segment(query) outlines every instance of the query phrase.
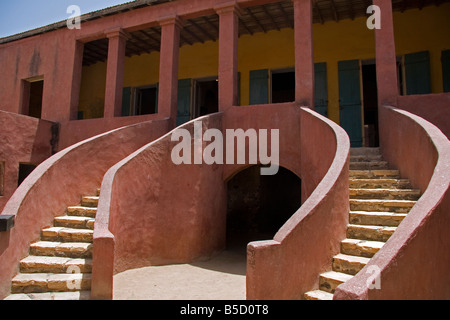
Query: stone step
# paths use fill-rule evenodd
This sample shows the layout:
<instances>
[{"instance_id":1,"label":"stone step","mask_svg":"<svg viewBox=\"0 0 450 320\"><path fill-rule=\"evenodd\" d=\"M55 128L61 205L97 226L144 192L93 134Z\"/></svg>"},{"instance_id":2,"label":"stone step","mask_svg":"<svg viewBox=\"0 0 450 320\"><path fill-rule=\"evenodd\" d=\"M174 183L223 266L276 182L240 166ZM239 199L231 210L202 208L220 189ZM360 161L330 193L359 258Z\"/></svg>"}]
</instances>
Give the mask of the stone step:
<instances>
[{"instance_id":1,"label":"stone step","mask_svg":"<svg viewBox=\"0 0 450 320\"><path fill-rule=\"evenodd\" d=\"M408 179L349 179L349 184L350 188L359 188L376 189L380 188L385 189L411 189L412 187Z\"/></svg>"},{"instance_id":2,"label":"stone step","mask_svg":"<svg viewBox=\"0 0 450 320\"><path fill-rule=\"evenodd\" d=\"M25 273L65 273L69 272L86 273L90 273L92 270L92 259L86 258L73 258L63 257L41 256L34 256L30 255L20 261L20 272Z\"/></svg>"},{"instance_id":3,"label":"stone step","mask_svg":"<svg viewBox=\"0 0 450 320\"><path fill-rule=\"evenodd\" d=\"M385 178L394 179L400 179L400 174L399 170L350 170L349 173L349 178L354 179L387 179Z\"/></svg>"},{"instance_id":4,"label":"stone step","mask_svg":"<svg viewBox=\"0 0 450 320\"><path fill-rule=\"evenodd\" d=\"M349 224L347 228L347 238L365 240L377 241L386 242L392 235L395 231L397 227L375 226L371 226L357 225Z\"/></svg>"},{"instance_id":5,"label":"stone step","mask_svg":"<svg viewBox=\"0 0 450 320\"><path fill-rule=\"evenodd\" d=\"M319 278L319 289L326 292L330 293L334 293L335 290L337 286L351 279L354 276L347 274L333 271L329 271L329 272L322 273Z\"/></svg>"},{"instance_id":6,"label":"stone step","mask_svg":"<svg viewBox=\"0 0 450 320\"><path fill-rule=\"evenodd\" d=\"M380 149L377 147L363 147L359 148L350 148L350 155L352 156L371 155L380 155Z\"/></svg>"},{"instance_id":7,"label":"stone step","mask_svg":"<svg viewBox=\"0 0 450 320\"><path fill-rule=\"evenodd\" d=\"M403 220L407 214L405 213L381 212L357 211L351 211L349 215L349 220L350 224L361 225L389 226L393 227L397 227Z\"/></svg>"},{"instance_id":8,"label":"stone step","mask_svg":"<svg viewBox=\"0 0 450 320\"><path fill-rule=\"evenodd\" d=\"M350 188L349 193L350 195L350 199L374 199L397 200L412 200L417 201L420 197L420 190L404 189L385 189L379 188L381 189Z\"/></svg>"},{"instance_id":9,"label":"stone step","mask_svg":"<svg viewBox=\"0 0 450 320\"><path fill-rule=\"evenodd\" d=\"M81 216L95 218L97 212L97 208L93 207L75 206L69 206L66 211L66 214L69 216Z\"/></svg>"},{"instance_id":10,"label":"stone step","mask_svg":"<svg viewBox=\"0 0 450 320\"><path fill-rule=\"evenodd\" d=\"M358 162L375 161L383 161L382 155L378 154L374 155L351 155L350 158L350 162Z\"/></svg>"},{"instance_id":11,"label":"stone step","mask_svg":"<svg viewBox=\"0 0 450 320\"><path fill-rule=\"evenodd\" d=\"M332 262L333 271L340 272L352 275L355 275L369 262L370 258L363 257L359 256L347 255L341 253L333 257L333 264Z\"/></svg>"},{"instance_id":12,"label":"stone step","mask_svg":"<svg viewBox=\"0 0 450 320\"><path fill-rule=\"evenodd\" d=\"M93 230L83 229L78 229L62 227L51 227L42 230L41 235L41 240L45 241L68 242L91 242L92 244L93 238Z\"/></svg>"},{"instance_id":13,"label":"stone step","mask_svg":"<svg viewBox=\"0 0 450 320\"><path fill-rule=\"evenodd\" d=\"M90 290L91 286L91 273L81 274L82 273L69 274L58 274L36 273L20 273L12 279L12 293L35 293L56 292L81 291Z\"/></svg>"},{"instance_id":14,"label":"stone step","mask_svg":"<svg viewBox=\"0 0 450 320\"><path fill-rule=\"evenodd\" d=\"M54 226L57 227L66 227L80 229L89 229L93 230L94 228L95 219L90 217L80 216L59 216L61 217L56 217L54 220Z\"/></svg>"},{"instance_id":15,"label":"stone step","mask_svg":"<svg viewBox=\"0 0 450 320\"><path fill-rule=\"evenodd\" d=\"M325 291L319 290L316 290L312 291L306 292L303 297L307 300L333 300L333 294L330 293Z\"/></svg>"},{"instance_id":16,"label":"stone step","mask_svg":"<svg viewBox=\"0 0 450 320\"><path fill-rule=\"evenodd\" d=\"M81 206L90 207L97 207L98 205L99 196L83 196L81 202Z\"/></svg>"},{"instance_id":17,"label":"stone step","mask_svg":"<svg viewBox=\"0 0 450 320\"><path fill-rule=\"evenodd\" d=\"M360 211L383 212L408 213L414 205L415 205L416 201L408 200L395 200L361 199L350 199L350 211Z\"/></svg>"},{"instance_id":18,"label":"stone step","mask_svg":"<svg viewBox=\"0 0 450 320\"><path fill-rule=\"evenodd\" d=\"M36 256L55 256L59 257L80 258L92 258L92 243L82 242L58 242L40 241L35 243L31 244L30 249L30 254Z\"/></svg>"},{"instance_id":19,"label":"stone step","mask_svg":"<svg viewBox=\"0 0 450 320\"><path fill-rule=\"evenodd\" d=\"M91 297L90 291L75 291L71 292L55 292L33 293L23 293L11 294L3 300L52 300L69 301L86 300L90 300L90 295Z\"/></svg>"},{"instance_id":20,"label":"stone step","mask_svg":"<svg viewBox=\"0 0 450 320\"><path fill-rule=\"evenodd\" d=\"M388 164L386 161L359 161L353 162L351 161L349 165L350 170L384 170L389 169Z\"/></svg>"},{"instance_id":21,"label":"stone step","mask_svg":"<svg viewBox=\"0 0 450 320\"><path fill-rule=\"evenodd\" d=\"M341 243L341 253L349 255L359 256L369 258L373 257L381 248L384 244L384 242L377 241L373 241L354 239L344 239Z\"/></svg>"}]
</instances>

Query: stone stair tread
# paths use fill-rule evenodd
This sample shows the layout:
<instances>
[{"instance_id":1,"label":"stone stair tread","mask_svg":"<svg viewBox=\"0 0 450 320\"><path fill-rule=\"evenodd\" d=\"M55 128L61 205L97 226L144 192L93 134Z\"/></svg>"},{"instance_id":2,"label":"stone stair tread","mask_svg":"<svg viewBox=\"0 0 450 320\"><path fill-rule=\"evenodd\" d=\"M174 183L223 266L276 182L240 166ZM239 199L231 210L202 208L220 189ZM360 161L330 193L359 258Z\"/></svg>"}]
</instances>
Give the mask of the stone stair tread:
<instances>
[{"instance_id":1,"label":"stone stair tread","mask_svg":"<svg viewBox=\"0 0 450 320\"><path fill-rule=\"evenodd\" d=\"M348 274L355 275L369 262L370 258L339 253L333 257L333 271L340 272Z\"/></svg>"},{"instance_id":2,"label":"stone stair tread","mask_svg":"<svg viewBox=\"0 0 450 320\"><path fill-rule=\"evenodd\" d=\"M364 240L369 240L385 242L389 239L398 227L379 226L369 225L359 225L349 224L347 228L347 237L350 238Z\"/></svg>"},{"instance_id":3,"label":"stone stair tread","mask_svg":"<svg viewBox=\"0 0 450 320\"><path fill-rule=\"evenodd\" d=\"M42 236L43 240L56 239L61 239L67 242L92 242L93 230L89 229L80 229L64 227L51 227L42 230Z\"/></svg>"},{"instance_id":4,"label":"stone stair tread","mask_svg":"<svg viewBox=\"0 0 450 320\"><path fill-rule=\"evenodd\" d=\"M407 215L406 213L385 212L379 211L380 212L364 211L350 211L349 220L351 224L360 225L371 225L384 226L397 227L403 220Z\"/></svg>"},{"instance_id":5,"label":"stone stair tread","mask_svg":"<svg viewBox=\"0 0 450 320\"><path fill-rule=\"evenodd\" d=\"M394 200L386 199L388 200L378 199L350 199L351 202L364 202L368 203L387 204L390 206L394 205L395 206L408 206L412 207L417 201L413 200Z\"/></svg>"},{"instance_id":6,"label":"stone stair tread","mask_svg":"<svg viewBox=\"0 0 450 320\"><path fill-rule=\"evenodd\" d=\"M417 201L413 200L393 200L371 199L350 199L350 211L361 211L384 212L408 213Z\"/></svg>"},{"instance_id":7,"label":"stone stair tread","mask_svg":"<svg viewBox=\"0 0 450 320\"><path fill-rule=\"evenodd\" d=\"M81 205L82 206L93 207L97 207L99 198L99 196L82 196Z\"/></svg>"},{"instance_id":8,"label":"stone stair tread","mask_svg":"<svg viewBox=\"0 0 450 320\"><path fill-rule=\"evenodd\" d=\"M92 277L92 273L63 273L59 274L49 273L20 273L12 279L12 293L42 293L52 291L56 292L75 291L90 289L90 285ZM31 290L31 292L26 292Z\"/></svg>"},{"instance_id":9,"label":"stone stair tread","mask_svg":"<svg viewBox=\"0 0 450 320\"><path fill-rule=\"evenodd\" d=\"M350 160L349 165L350 170L387 170L389 169L388 164L386 161L351 161Z\"/></svg>"},{"instance_id":10,"label":"stone stair tread","mask_svg":"<svg viewBox=\"0 0 450 320\"><path fill-rule=\"evenodd\" d=\"M58 217L55 217L54 222L55 226L67 227L74 228L82 228L93 229L95 218L83 216L62 216Z\"/></svg>"},{"instance_id":11,"label":"stone stair tread","mask_svg":"<svg viewBox=\"0 0 450 320\"><path fill-rule=\"evenodd\" d=\"M375 170L349 170L349 178L361 177L368 178L378 179L379 178L394 178L398 179L400 178L400 174L399 170L387 169L383 169L379 170L373 169Z\"/></svg>"},{"instance_id":12,"label":"stone stair tread","mask_svg":"<svg viewBox=\"0 0 450 320\"><path fill-rule=\"evenodd\" d=\"M370 258L362 257L358 256L350 255L339 253L333 257L333 259L337 259L344 260L351 262L355 262L359 263L366 264L369 262Z\"/></svg>"},{"instance_id":13,"label":"stone stair tread","mask_svg":"<svg viewBox=\"0 0 450 320\"><path fill-rule=\"evenodd\" d=\"M346 274L341 272L332 271L328 271L321 274L320 275L321 277L335 280L343 283L353 278L353 275Z\"/></svg>"},{"instance_id":14,"label":"stone stair tread","mask_svg":"<svg viewBox=\"0 0 450 320\"><path fill-rule=\"evenodd\" d=\"M382 200L380 199L387 200L410 200L417 201L421 195L420 190L412 189L400 189L378 188L349 188L350 199L373 199Z\"/></svg>"},{"instance_id":15,"label":"stone stair tread","mask_svg":"<svg viewBox=\"0 0 450 320\"><path fill-rule=\"evenodd\" d=\"M355 148L350 148L350 155L353 156L361 155L365 156L372 155L381 155L379 147L353 147Z\"/></svg>"},{"instance_id":16,"label":"stone stair tread","mask_svg":"<svg viewBox=\"0 0 450 320\"><path fill-rule=\"evenodd\" d=\"M90 300L90 291L73 291L71 292L56 292L34 293L30 293L26 294L22 293L16 294L11 294L3 300L63 300L67 301L76 300Z\"/></svg>"},{"instance_id":17,"label":"stone stair tread","mask_svg":"<svg viewBox=\"0 0 450 320\"><path fill-rule=\"evenodd\" d=\"M367 240L355 239L348 238L341 241L341 252L345 254L354 255L365 256L370 258L382 248L385 243L386 242L376 241Z\"/></svg>"},{"instance_id":18,"label":"stone stair tread","mask_svg":"<svg viewBox=\"0 0 450 320\"><path fill-rule=\"evenodd\" d=\"M63 273L69 270L75 270L79 272L86 273L91 272L92 266L92 259L88 258L71 258L67 257L45 256L36 256L30 255L20 261L20 269L22 273L41 273L45 272L50 273Z\"/></svg>"},{"instance_id":19,"label":"stone stair tread","mask_svg":"<svg viewBox=\"0 0 450 320\"><path fill-rule=\"evenodd\" d=\"M386 188L396 190L411 189L410 183L408 179L397 179L387 178L371 179L353 178L349 178L349 182L350 188L371 189Z\"/></svg>"},{"instance_id":20,"label":"stone stair tread","mask_svg":"<svg viewBox=\"0 0 450 320\"><path fill-rule=\"evenodd\" d=\"M333 300L333 294L330 293L322 290L314 290L312 291L306 292L305 295L304 294L306 300Z\"/></svg>"},{"instance_id":21,"label":"stone stair tread","mask_svg":"<svg viewBox=\"0 0 450 320\"><path fill-rule=\"evenodd\" d=\"M368 161L383 161L382 155L380 154L374 154L370 155L350 155L350 162L354 162L361 161L363 162Z\"/></svg>"},{"instance_id":22,"label":"stone stair tread","mask_svg":"<svg viewBox=\"0 0 450 320\"><path fill-rule=\"evenodd\" d=\"M47 256L49 255L54 256L69 255L71 254L76 256L90 254L92 247L92 243L84 242L63 242L43 241L39 241L30 245L30 253L35 256ZM68 257L73 257L72 255Z\"/></svg>"},{"instance_id":23,"label":"stone stair tread","mask_svg":"<svg viewBox=\"0 0 450 320\"><path fill-rule=\"evenodd\" d=\"M97 213L97 209L96 207L76 206L68 206L66 212L68 216L80 216L95 217L96 213Z\"/></svg>"}]
</instances>

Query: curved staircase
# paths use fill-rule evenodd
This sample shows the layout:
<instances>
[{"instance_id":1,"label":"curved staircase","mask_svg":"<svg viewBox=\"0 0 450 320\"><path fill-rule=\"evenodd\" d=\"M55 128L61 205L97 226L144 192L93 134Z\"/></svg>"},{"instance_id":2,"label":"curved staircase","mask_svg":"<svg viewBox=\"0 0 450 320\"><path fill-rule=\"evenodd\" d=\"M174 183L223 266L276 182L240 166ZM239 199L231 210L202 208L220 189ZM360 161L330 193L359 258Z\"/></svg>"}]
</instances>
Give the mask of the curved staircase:
<instances>
[{"instance_id":1,"label":"curved staircase","mask_svg":"<svg viewBox=\"0 0 450 320\"><path fill-rule=\"evenodd\" d=\"M94 196L83 196L79 206L68 207L64 216L56 217L52 227L46 228L41 231L41 240L30 245L29 256L20 261L19 272L12 280L11 294L4 300L86 300L90 298L92 260L92 252L93 232L99 196L99 189Z\"/></svg>"},{"instance_id":2,"label":"curved staircase","mask_svg":"<svg viewBox=\"0 0 450 320\"><path fill-rule=\"evenodd\" d=\"M331 271L320 274L319 279L319 290L309 291L304 294L304 298L308 300L331 300L336 287L355 276L382 247L391 236L406 215L420 197L420 190L412 190L408 180L400 178L399 171L389 169L387 162L383 160L378 148L351 148L349 180L350 192L350 203L349 224L347 230L347 239L342 240L340 253L333 257Z\"/></svg>"}]
</instances>

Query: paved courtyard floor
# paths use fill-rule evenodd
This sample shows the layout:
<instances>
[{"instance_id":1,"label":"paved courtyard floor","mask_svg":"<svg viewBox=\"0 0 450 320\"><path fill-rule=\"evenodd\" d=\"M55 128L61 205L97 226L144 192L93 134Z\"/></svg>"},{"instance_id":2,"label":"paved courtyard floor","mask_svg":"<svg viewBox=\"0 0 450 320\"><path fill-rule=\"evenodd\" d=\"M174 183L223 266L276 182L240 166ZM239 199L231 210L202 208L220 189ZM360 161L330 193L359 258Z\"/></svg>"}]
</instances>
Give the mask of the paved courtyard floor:
<instances>
[{"instance_id":1,"label":"paved courtyard floor","mask_svg":"<svg viewBox=\"0 0 450 320\"><path fill-rule=\"evenodd\" d=\"M201 261L190 264L173 265L148 267L130 270L121 273L114 276L114 300L244 300L246 297L246 259L245 250L226 250L207 261Z\"/></svg>"}]
</instances>

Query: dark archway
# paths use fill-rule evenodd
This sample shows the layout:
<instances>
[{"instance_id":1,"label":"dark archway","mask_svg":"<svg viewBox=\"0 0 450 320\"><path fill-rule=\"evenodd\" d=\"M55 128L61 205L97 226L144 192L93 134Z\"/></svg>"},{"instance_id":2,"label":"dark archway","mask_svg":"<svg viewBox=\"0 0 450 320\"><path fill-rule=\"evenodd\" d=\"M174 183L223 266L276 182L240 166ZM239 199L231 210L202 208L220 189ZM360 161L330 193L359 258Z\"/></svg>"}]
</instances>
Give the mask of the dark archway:
<instances>
[{"instance_id":1,"label":"dark archway","mask_svg":"<svg viewBox=\"0 0 450 320\"><path fill-rule=\"evenodd\" d=\"M281 227L299 208L301 204L301 181L299 177L292 172L280 166L278 173L272 176L264 176L260 174L260 166L253 166L243 170L237 174L227 182L228 193L227 198L227 249L238 250L245 250L247 242L271 239Z\"/></svg>"}]
</instances>

